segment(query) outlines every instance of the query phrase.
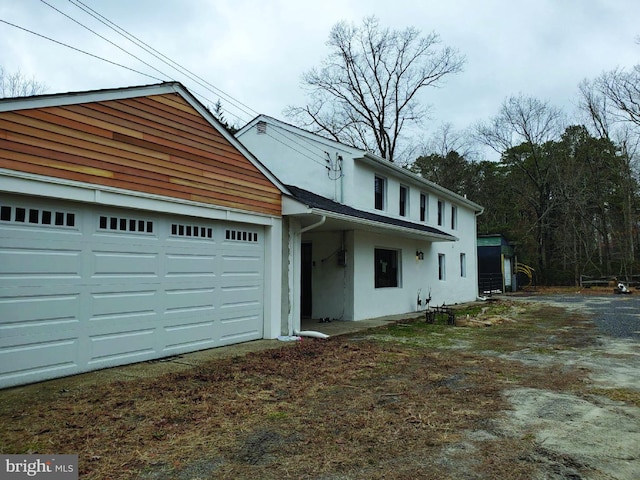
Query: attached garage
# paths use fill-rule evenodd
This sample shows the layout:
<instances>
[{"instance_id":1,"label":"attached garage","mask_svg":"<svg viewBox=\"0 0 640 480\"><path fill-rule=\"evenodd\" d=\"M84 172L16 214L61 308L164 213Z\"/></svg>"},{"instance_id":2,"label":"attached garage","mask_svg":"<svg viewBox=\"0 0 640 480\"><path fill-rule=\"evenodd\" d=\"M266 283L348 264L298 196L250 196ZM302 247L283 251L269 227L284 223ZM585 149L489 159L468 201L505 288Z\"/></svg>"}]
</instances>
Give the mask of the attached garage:
<instances>
[{"instance_id":1,"label":"attached garage","mask_svg":"<svg viewBox=\"0 0 640 480\"><path fill-rule=\"evenodd\" d=\"M274 239L279 237L279 217L263 212L217 204L215 199L207 203L181 200L133 190L122 189L2 170L0 177L0 388L93 370L278 335L280 294L272 285L280 249ZM17 158L16 151L27 150L19 138L15 147L0 141L0 161ZM52 156L60 158L50 145ZM37 158L26 165L41 163ZM188 152L193 156L193 141Z\"/></svg>"}]
</instances>

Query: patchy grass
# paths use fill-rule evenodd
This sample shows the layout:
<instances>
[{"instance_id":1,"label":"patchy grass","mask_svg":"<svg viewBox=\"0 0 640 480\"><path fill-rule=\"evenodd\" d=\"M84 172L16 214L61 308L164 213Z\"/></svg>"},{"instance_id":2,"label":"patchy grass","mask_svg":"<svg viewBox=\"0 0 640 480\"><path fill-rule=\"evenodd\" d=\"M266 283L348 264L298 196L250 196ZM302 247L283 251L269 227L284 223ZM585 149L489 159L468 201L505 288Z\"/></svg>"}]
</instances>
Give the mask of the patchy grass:
<instances>
[{"instance_id":1,"label":"patchy grass","mask_svg":"<svg viewBox=\"0 0 640 480\"><path fill-rule=\"evenodd\" d=\"M60 381L0 392L0 452L5 453L79 453L81 479L100 479L301 478L434 479L463 478L468 468L487 479L530 479L541 467L533 459L536 447L530 437L483 440L475 450L465 450L467 432L490 431L492 421L508 408L501 391L506 387L523 386L561 391L584 388L584 372L570 369L525 366L482 351L512 351L550 342L549 350L589 345L589 328L566 328L582 321L558 309L536 309L509 304L496 304L493 310L463 309L461 315L510 316L510 321L484 328L455 327L421 322L401 323L371 331L369 335L336 337L325 341L310 339L238 358L215 360L193 369L146 379L105 382L97 386L75 385L71 378L59 389ZM460 350L461 341L472 347Z\"/></svg>"},{"instance_id":2,"label":"patchy grass","mask_svg":"<svg viewBox=\"0 0 640 480\"><path fill-rule=\"evenodd\" d=\"M612 400L623 402L640 408L640 391L624 388L613 388L609 389L605 388L599 388L593 387L588 390L589 393L606 397Z\"/></svg>"}]
</instances>

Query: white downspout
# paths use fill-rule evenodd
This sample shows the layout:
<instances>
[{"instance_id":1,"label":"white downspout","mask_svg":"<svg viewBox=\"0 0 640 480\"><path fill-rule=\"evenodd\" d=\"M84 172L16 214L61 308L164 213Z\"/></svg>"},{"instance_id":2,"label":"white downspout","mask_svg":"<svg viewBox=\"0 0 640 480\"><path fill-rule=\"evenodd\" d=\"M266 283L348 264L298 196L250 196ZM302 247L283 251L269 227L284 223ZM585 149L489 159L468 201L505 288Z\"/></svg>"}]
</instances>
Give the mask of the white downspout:
<instances>
[{"instance_id":1,"label":"white downspout","mask_svg":"<svg viewBox=\"0 0 640 480\"><path fill-rule=\"evenodd\" d=\"M301 229L299 233L300 236L304 233L310 230L320 226L324 224L326 220L326 216L324 214L321 219L317 222Z\"/></svg>"},{"instance_id":2,"label":"white downspout","mask_svg":"<svg viewBox=\"0 0 640 480\"><path fill-rule=\"evenodd\" d=\"M319 338L326 339L330 336L320 332L314 331L302 331L295 329L293 331L294 335L299 336L311 337L315 338ZM302 234L308 231L318 227L322 225L326 222L326 216L322 215L321 219L317 222L301 229L298 233L301 241L297 243L301 243Z\"/></svg>"}]
</instances>

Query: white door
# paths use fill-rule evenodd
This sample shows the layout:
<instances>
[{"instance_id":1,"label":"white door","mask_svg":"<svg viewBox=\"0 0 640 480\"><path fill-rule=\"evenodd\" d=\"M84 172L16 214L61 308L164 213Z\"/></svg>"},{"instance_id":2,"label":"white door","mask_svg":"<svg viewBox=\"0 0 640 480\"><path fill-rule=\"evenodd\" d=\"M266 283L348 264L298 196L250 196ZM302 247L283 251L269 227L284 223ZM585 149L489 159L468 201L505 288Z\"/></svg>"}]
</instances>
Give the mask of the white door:
<instances>
[{"instance_id":1,"label":"white door","mask_svg":"<svg viewBox=\"0 0 640 480\"><path fill-rule=\"evenodd\" d=\"M505 287L506 291L511 291L512 283L512 279L511 258L509 257L504 257L503 255L504 275L504 279Z\"/></svg>"},{"instance_id":2,"label":"white door","mask_svg":"<svg viewBox=\"0 0 640 480\"><path fill-rule=\"evenodd\" d=\"M134 210L119 209L19 196L0 196L0 388L97 369L262 338L263 334L264 227Z\"/></svg>"}]
</instances>

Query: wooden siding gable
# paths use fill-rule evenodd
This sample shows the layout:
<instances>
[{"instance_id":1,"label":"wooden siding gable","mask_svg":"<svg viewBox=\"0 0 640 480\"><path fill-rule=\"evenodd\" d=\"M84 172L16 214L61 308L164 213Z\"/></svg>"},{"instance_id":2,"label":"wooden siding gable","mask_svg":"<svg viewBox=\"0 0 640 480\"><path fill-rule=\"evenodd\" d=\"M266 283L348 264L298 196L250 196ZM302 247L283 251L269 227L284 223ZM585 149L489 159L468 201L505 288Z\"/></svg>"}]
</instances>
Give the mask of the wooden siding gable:
<instances>
[{"instance_id":1,"label":"wooden siding gable","mask_svg":"<svg viewBox=\"0 0 640 480\"><path fill-rule=\"evenodd\" d=\"M231 135L223 132L199 111L191 98L179 91L136 97L110 98L103 101L93 101L0 111L0 168L175 198L280 217L282 188L274 179L268 177L255 159L250 159Z\"/></svg>"}]
</instances>

